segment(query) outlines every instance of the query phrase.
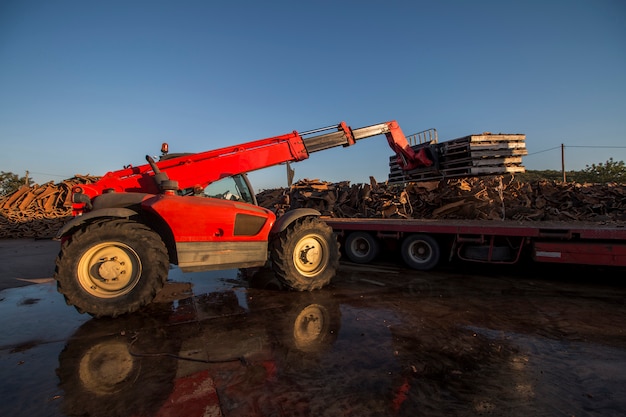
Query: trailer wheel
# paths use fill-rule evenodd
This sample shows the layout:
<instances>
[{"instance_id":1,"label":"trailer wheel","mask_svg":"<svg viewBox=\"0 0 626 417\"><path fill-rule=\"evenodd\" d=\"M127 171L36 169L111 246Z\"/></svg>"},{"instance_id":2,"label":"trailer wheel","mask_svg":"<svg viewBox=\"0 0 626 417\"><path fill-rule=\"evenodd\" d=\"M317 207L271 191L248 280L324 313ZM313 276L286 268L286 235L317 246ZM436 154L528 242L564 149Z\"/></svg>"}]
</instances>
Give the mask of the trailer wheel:
<instances>
[{"instance_id":1,"label":"trailer wheel","mask_svg":"<svg viewBox=\"0 0 626 417\"><path fill-rule=\"evenodd\" d=\"M115 219L88 225L74 234L62 246L56 261L55 276L58 291L64 295L67 304L72 305L81 313L87 313L95 317L115 316L136 311L151 302L167 280L169 265L167 250L160 237L145 225L124 219Z\"/></svg>"},{"instance_id":2,"label":"trailer wheel","mask_svg":"<svg viewBox=\"0 0 626 417\"><path fill-rule=\"evenodd\" d=\"M331 227L316 217L304 217L295 221L272 240L270 247L270 257L273 269L278 280L289 288L299 291L310 291L321 288L328 284L335 274L340 259L339 243Z\"/></svg>"},{"instance_id":3,"label":"trailer wheel","mask_svg":"<svg viewBox=\"0 0 626 417\"><path fill-rule=\"evenodd\" d=\"M380 249L380 245L377 239L369 233L356 231L349 234L346 239L344 249L347 256L350 260L356 263L363 264L373 261L377 256Z\"/></svg>"},{"instance_id":4,"label":"trailer wheel","mask_svg":"<svg viewBox=\"0 0 626 417\"><path fill-rule=\"evenodd\" d=\"M412 268L418 270L429 270L433 268L438 264L440 257L440 250L439 245L433 237L425 234L412 234L405 238L401 247L401 255L406 264Z\"/></svg>"}]
</instances>

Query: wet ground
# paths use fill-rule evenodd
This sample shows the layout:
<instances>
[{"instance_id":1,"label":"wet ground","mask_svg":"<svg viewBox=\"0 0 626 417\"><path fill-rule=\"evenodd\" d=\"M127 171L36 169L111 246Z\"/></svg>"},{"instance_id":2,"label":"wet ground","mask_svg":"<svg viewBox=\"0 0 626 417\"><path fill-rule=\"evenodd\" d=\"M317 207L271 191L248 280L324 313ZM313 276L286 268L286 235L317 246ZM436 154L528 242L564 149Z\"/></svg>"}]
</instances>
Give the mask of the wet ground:
<instances>
[{"instance_id":1,"label":"wet ground","mask_svg":"<svg viewBox=\"0 0 626 417\"><path fill-rule=\"evenodd\" d=\"M626 416L626 298L625 271L545 266L525 268L459 267L426 273L409 270L394 262L366 267L345 263L330 287L311 293L282 292L267 284L263 273L248 281L238 270L188 274L172 268L169 282L153 306L128 317L95 320L68 307L50 279L56 247L52 241L0 242L0 283L4 284L0 293L0 416L317 416Z\"/></svg>"}]
</instances>

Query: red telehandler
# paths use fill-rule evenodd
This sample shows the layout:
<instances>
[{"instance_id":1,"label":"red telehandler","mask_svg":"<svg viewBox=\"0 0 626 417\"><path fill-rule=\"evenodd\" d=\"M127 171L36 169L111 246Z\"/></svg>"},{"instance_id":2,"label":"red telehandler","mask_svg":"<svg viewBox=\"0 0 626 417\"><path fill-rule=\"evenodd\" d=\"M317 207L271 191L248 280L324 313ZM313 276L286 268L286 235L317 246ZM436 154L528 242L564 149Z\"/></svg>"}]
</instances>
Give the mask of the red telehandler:
<instances>
[{"instance_id":1,"label":"red telehandler","mask_svg":"<svg viewBox=\"0 0 626 417\"><path fill-rule=\"evenodd\" d=\"M358 140L383 134L396 154L399 166L407 170L435 164L435 159L428 148L413 150L395 120L353 130L344 123L300 133L295 132L200 153L168 154L168 146L164 142L159 162L146 155L147 164L107 173L96 183L75 186L72 191L73 217L54 237L63 243L56 260L55 276L58 291L80 312L97 317L112 317L133 312L150 303L167 280L170 264L178 266L183 272L269 266L285 287L298 291L311 291L327 285L335 274L340 255L339 243L331 227L321 220L319 211L304 208L289 211L279 217L272 211L258 206L246 173L270 166L307 159L311 153L339 146L351 146Z\"/></svg>"}]
</instances>

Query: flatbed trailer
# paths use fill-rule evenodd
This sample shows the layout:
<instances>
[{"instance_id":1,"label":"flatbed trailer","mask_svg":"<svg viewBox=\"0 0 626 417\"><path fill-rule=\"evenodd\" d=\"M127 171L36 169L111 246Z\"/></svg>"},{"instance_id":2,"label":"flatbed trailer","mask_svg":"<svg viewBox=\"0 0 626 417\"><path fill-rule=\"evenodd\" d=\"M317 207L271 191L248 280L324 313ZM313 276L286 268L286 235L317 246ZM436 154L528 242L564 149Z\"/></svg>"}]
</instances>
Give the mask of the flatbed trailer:
<instances>
[{"instance_id":1,"label":"flatbed trailer","mask_svg":"<svg viewBox=\"0 0 626 417\"><path fill-rule=\"evenodd\" d=\"M324 218L325 222L336 232L344 253L350 261L363 264L373 262L384 249L399 250L403 260L410 267L417 270L427 270L435 268L446 255L449 261L456 259L473 262L505 264L514 264L525 258L537 262L626 267L626 224L615 224L572 221L568 222L493 220L406 219L374 218Z\"/></svg>"}]
</instances>

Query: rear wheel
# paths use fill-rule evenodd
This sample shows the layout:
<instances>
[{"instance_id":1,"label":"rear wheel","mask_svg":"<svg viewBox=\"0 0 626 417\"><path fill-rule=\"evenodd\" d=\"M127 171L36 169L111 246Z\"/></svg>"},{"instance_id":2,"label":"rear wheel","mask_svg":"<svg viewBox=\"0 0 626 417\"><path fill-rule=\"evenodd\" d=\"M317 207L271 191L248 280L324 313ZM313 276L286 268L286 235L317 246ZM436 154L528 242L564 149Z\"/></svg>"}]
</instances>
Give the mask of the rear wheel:
<instances>
[{"instance_id":1,"label":"rear wheel","mask_svg":"<svg viewBox=\"0 0 626 417\"><path fill-rule=\"evenodd\" d=\"M401 248L401 255L406 264L412 268L418 270L429 270L433 268L438 264L440 257L440 247L436 240L431 236L424 234L413 234L404 239Z\"/></svg>"},{"instance_id":2,"label":"rear wheel","mask_svg":"<svg viewBox=\"0 0 626 417\"><path fill-rule=\"evenodd\" d=\"M58 291L63 294L67 303L74 306L80 313L87 313L95 317L115 316L136 311L152 301L167 280L169 265L167 251L163 242L159 236L145 225L124 219L116 219L108 221L91 224L78 231L63 244L56 262L55 276Z\"/></svg>"},{"instance_id":3,"label":"rear wheel","mask_svg":"<svg viewBox=\"0 0 626 417\"><path fill-rule=\"evenodd\" d=\"M344 249L348 258L353 262L362 264L372 262L377 256L380 249L380 245L377 239L369 233L365 232L352 232L346 237Z\"/></svg>"},{"instance_id":4,"label":"rear wheel","mask_svg":"<svg viewBox=\"0 0 626 417\"><path fill-rule=\"evenodd\" d=\"M328 284L334 276L339 264L340 253L339 244L331 227L315 217L304 217L293 222L289 227L274 238L270 247L270 258L272 262L272 267L279 281L290 288L299 291L309 291L321 288Z\"/></svg>"}]
</instances>

